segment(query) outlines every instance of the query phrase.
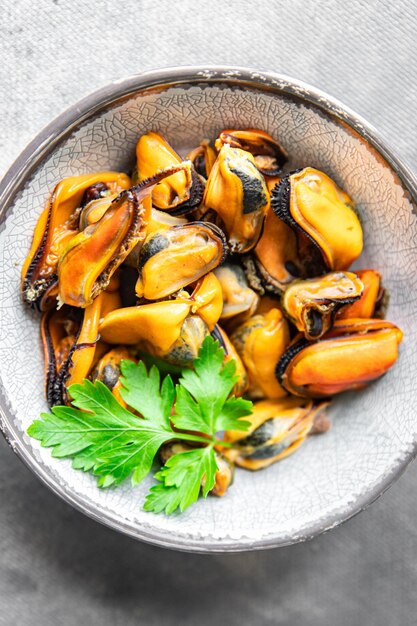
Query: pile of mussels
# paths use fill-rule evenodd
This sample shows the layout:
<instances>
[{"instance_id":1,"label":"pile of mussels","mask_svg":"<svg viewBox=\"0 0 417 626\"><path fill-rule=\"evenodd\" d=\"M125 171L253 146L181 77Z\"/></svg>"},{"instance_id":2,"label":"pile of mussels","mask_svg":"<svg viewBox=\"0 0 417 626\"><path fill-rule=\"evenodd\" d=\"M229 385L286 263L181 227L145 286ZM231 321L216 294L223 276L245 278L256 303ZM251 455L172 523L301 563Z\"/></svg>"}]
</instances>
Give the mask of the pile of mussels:
<instances>
[{"instance_id":1,"label":"pile of mussels","mask_svg":"<svg viewBox=\"0 0 417 626\"><path fill-rule=\"evenodd\" d=\"M113 171L69 177L58 183L35 229L32 246L22 271L23 301L42 312L41 331L46 363L46 395L50 406L69 402L67 387L88 377L105 383L123 405L119 390L120 360L135 360L148 356L170 367L191 365L205 336L210 332L224 348L226 359L236 359L238 379L234 392L255 400L249 433L226 432L225 438L234 446L217 456L219 469L213 494L222 495L232 481L234 464L253 470L265 467L292 453L309 434L325 431L330 426L324 410L331 395L350 389L360 389L386 372L396 362L402 330L383 319L385 297L380 274L374 270L347 271L364 247L362 229L351 198L324 173L309 166L284 176L285 150L266 132L251 130L223 130L212 148L206 139L183 160L159 133L149 132L140 137L136 150L137 165L132 177ZM185 449L182 443L172 442L162 449L162 461Z\"/></svg>"}]
</instances>

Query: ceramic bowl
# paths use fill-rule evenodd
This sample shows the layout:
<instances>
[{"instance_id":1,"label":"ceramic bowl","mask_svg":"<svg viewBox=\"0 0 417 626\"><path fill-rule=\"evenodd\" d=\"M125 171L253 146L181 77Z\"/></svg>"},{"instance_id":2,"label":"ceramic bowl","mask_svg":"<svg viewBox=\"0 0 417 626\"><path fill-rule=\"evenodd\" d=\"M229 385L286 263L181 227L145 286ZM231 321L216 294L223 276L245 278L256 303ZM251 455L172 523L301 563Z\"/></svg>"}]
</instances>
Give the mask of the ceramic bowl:
<instances>
[{"instance_id":1,"label":"ceramic bowl","mask_svg":"<svg viewBox=\"0 0 417 626\"><path fill-rule=\"evenodd\" d=\"M235 551L274 547L301 541L331 528L363 509L388 487L416 453L417 308L416 303L417 233L414 203L417 196L416 178L370 126L340 103L302 82L279 75L240 68L200 68L165 69L127 78L100 89L63 113L35 138L13 165L0 185L1 226L0 241L1 259L0 290L2 312L0 319L0 427L13 449L35 474L58 495L89 516L121 532L160 546L200 552ZM373 267L381 272L390 295L388 318L405 330L398 363L385 377L361 393L343 394L331 406L332 429L324 435L310 438L293 456L263 471L253 473L237 470L234 484L225 498L202 500L183 514L169 517L143 512L142 505L152 479L133 489L129 484L114 490L98 490L92 477L71 469L70 462L55 459L24 433L29 425L46 406L43 394L43 359L39 335L39 317L21 304L19 286L21 265L28 251L35 223L55 183L66 176L107 169L129 171L133 165L135 144L140 134L151 129L162 132L183 154L203 137L215 138L220 130L233 127L260 127L278 138L291 155L290 168L308 164L329 173L356 201L364 229L365 249L357 267Z\"/></svg>"}]
</instances>

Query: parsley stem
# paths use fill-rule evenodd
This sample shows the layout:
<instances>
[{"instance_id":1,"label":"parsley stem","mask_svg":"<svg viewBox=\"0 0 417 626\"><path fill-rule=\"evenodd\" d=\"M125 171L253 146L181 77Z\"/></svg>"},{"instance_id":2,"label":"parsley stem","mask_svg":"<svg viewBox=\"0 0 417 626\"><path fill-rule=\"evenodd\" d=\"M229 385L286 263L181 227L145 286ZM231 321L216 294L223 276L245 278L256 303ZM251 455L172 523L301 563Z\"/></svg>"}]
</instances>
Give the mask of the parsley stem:
<instances>
[{"instance_id":1,"label":"parsley stem","mask_svg":"<svg viewBox=\"0 0 417 626\"><path fill-rule=\"evenodd\" d=\"M217 445L228 448L233 447L231 443L212 437L209 438L196 435L192 435L187 433L180 432L176 432L176 438L184 440L193 441L201 443Z\"/></svg>"},{"instance_id":2,"label":"parsley stem","mask_svg":"<svg viewBox=\"0 0 417 626\"><path fill-rule=\"evenodd\" d=\"M181 439L185 440L198 442L208 444L212 442L211 438L204 437L181 432L175 432L173 438Z\"/></svg>"}]
</instances>

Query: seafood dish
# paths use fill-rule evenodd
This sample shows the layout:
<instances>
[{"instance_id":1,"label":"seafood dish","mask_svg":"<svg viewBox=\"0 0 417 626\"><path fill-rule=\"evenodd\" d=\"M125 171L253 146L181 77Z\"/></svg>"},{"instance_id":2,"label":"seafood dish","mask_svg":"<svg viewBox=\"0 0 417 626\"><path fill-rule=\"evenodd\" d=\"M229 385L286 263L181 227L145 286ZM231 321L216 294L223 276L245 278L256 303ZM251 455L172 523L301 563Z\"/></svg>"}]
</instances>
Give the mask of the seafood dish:
<instances>
[{"instance_id":1,"label":"seafood dish","mask_svg":"<svg viewBox=\"0 0 417 626\"><path fill-rule=\"evenodd\" d=\"M175 378L185 368L192 368L205 338L210 334L223 349L225 362L235 360L236 372L233 395L253 401L247 432L227 430L222 434L226 447L216 446L216 483L210 494L223 496L232 483L235 465L251 471L263 469L292 454L309 437L326 431L330 426L327 410L333 396L347 390L360 390L385 374L397 360L403 331L385 318L388 298L380 272L371 268L351 269L364 247L361 222L353 199L326 173L306 163L303 168L291 171L288 166L289 155L279 141L261 129L224 129L213 142L205 138L189 153L181 157L161 134L150 130L138 138L135 169L128 174L112 171L82 174L58 181L36 226L30 250L22 269L22 301L40 313L40 329L45 361L45 394L50 407L71 404L70 387L87 379L104 383L123 407L128 406L121 394L121 362L126 361L152 363ZM174 439L160 447L161 464L194 446Z\"/></svg>"}]
</instances>

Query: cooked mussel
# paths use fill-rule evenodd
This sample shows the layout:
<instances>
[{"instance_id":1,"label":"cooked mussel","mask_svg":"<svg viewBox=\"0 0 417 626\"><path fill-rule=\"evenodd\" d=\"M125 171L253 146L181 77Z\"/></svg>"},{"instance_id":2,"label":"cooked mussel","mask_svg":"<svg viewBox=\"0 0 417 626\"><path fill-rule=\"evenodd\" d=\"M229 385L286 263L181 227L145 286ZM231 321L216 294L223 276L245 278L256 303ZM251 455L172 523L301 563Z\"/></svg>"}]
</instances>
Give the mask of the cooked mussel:
<instances>
[{"instance_id":1,"label":"cooked mussel","mask_svg":"<svg viewBox=\"0 0 417 626\"><path fill-rule=\"evenodd\" d=\"M220 497L224 495L229 487L233 483L234 473L234 464L222 455L219 451L215 451L215 457L217 466L217 470L215 474L215 483L213 489L208 493L211 495ZM172 441L162 446L160 450L160 457L162 464L166 464L169 459L176 454L188 452L194 448L180 441ZM204 486L204 478L201 485Z\"/></svg>"},{"instance_id":2,"label":"cooked mussel","mask_svg":"<svg viewBox=\"0 0 417 626\"><path fill-rule=\"evenodd\" d=\"M243 253L248 251L255 246L260 236L264 219L270 204L269 193L264 178L256 168L253 155L238 148L232 148L228 145L224 145L220 151L207 181L203 201L204 206L215 211L225 228L231 252Z\"/></svg>"},{"instance_id":3,"label":"cooked mussel","mask_svg":"<svg viewBox=\"0 0 417 626\"><path fill-rule=\"evenodd\" d=\"M177 299L181 299L185 298L191 304L191 313L199 315L207 325L211 332L219 320L223 307L223 298L221 285L214 273L210 272L200 279L195 285L193 290L190 295L184 290L177 292Z\"/></svg>"},{"instance_id":4,"label":"cooked mussel","mask_svg":"<svg viewBox=\"0 0 417 626\"><path fill-rule=\"evenodd\" d=\"M45 209L39 218L35 228L31 248L22 269L22 292L23 300L31 306L44 310L54 299L44 300L46 294L57 283L57 267L60 256L68 243L78 231L79 214L83 206L88 202L102 197L107 193L117 193L131 186L129 177L124 174L115 172L99 172L97 173L65 178L57 184Z\"/></svg>"},{"instance_id":5,"label":"cooked mussel","mask_svg":"<svg viewBox=\"0 0 417 626\"><path fill-rule=\"evenodd\" d=\"M264 314L258 314L253 316L236 329L231 336L231 340L242 360L249 378L249 388L248 395L253 398L279 398L286 395L286 392L279 383L275 375L275 366L289 343L289 331L288 324L282 313L277 307Z\"/></svg>"},{"instance_id":6,"label":"cooked mussel","mask_svg":"<svg viewBox=\"0 0 417 626\"><path fill-rule=\"evenodd\" d=\"M307 339L312 340L320 338L332 325L336 312L346 305L351 305L361 297L364 287L362 282L355 273L348 272L332 272L318 278L296 281L289 286L282 297L282 306L284 311L299 331L303 332Z\"/></svg>"},{"instance_id":7,"label":"cooked mussel","mask_svg":"<svg viewBox=\"0 0 417 626\"><path fill-rule=\"evenodd\" d=\"M139 253L138 266L139 275L136 285L136 292L138 296L151 300L161 299L196 281L219 265L224 257L226 249L226 240L221 230L213 224L202 222L191 222L186 224L157 231L147 237Z\"/></svg>"},{"instance_id":8,"label":"cooked mussel","mask_svg":"<svg viewBox=\"0 0 417 626\"><path fill-rule=\"evenodd\" d=\"M99 324L103 312L108 312L117 302L112 295L103 291L93 302L82 311L73 307L65 306L57 310L49 310L43 313L41 321L41 333L45 359L46 379L46 397L50 406L68 403L68 398L67 388L72 384L82 382L89 374L95 358L99 336L98 332Z\"/></svg>"},{"instance_id":9,"label":"cooked mussel","mask_svg":"<svg viewBox=\"0 0 417 626\"><path fill-rule=\"evenodd\" d=\"M267 467L291 454L301 445L313 428L315 421L325 410L327 403L322 403L315 407L311 401L298 398L289 397L278 400L265 400L254 403L253 413L245 418L250 424L249 430L243 433L239 431L228 431L225 437L226 441L234 444L232 449L226 450L225 455L240 467L251 470L257 470Z\"/></svg>"},{"instance_id":10,"label":"cooked mussel","mask_svg":"<svg viewBox=\"0 0 417 626\"><path fill-rule=\"evenodd\" d=\"M222 320L237 319L242 321L254 314L259 301L259 297L249 286L243 270L241 266L231 262L226 262L219 266L214 272L221 285L223 297L223 307L221 317Z\"/></svg>"},{"instance_id":11,"label":"cooked mussel","mask_svg":"<svg viewBox=\"0 0 417 626\"><path fill-rule=\"evenodd\" d=\"M233 394L240 397L247 390L248 384L248 379L246 371L242 361L237 351L224 330L217 324L216 324L211 334L218 341L220 346L223 348L225 356L223 361L227 362L233 359L235 361L236 369L235 373L238 379L233 389Z\"/></svg>"},{"instance_id":12,"label":"cooked mussel","mask_svg":"<svg viewBox=\"0 0 417 626\"><path fill-rule=\"evenodd\" d=\"M187 213L200 204L203 196L203 185L192 165L188 170L179 171L161 181L152 191L152 202L157 208L168 211L174 214L180 214ZM180 164L182 159L159 133L149 132L140 137L136 147L137 169L137 175L139 182L153 176L163 169Z\"/></svg>"},{"instance_id":13,"label":"cooked mussel","mask_svg":"<svg viewBox=\"0 0 417 626\"><path fill-rule=\"evenodd\" d=\"M271 205L276 215L292 228L297 235L300 259L303 259L305 277L313 277L330 270L346 270L361 253L363 245L363 236L360 222L353 208L353 200L337 186L334 181L321 171L308 167L297 171L282 179L272 192Z\"/></svg>"},{"instance_id":14,"label":"cooked mussel","mask_svg":"<svg viewBox=\"0 0 417 626\"><path fill-rule=\"evenodd\" d=\"M121 373L120 366L122 360L134 360L131 353L125 346L119 346L110 350L96 363L91 373L91 380L94 382L98 380L102 382L112 391L119 381L120 373Z\"/></svg>"},{"instance_id":15,"label":"cooked mussel","mask_svg":"<svg viewBox=\"0 0 417 626\"><path fill-rule=\"evenodd\" d=\"M99 330L102 340L110 344L116 344L135 345L140 349L152 355L176 365L187 366L197 357L199 349L205 337L209 332L208 326L200 316L191 313L193 303L184 299L163 301L138 306L119 309L108 314L101 322Z\"/></svg>"},{"instance_id":16,"label":"cooked mussel","mask_svg":"<svg viewBox=\"0 0 417 626\"><path fill-rule=\"evenodd\" d=\"M356 319L336 320L332 328L320 341L308 342L303 336L297 336L281 357L276 368L277 380L288 392L297 396L317 398L329 396L351 389L361 389L384 374L394 365L398 356L398 348L403 336L401 330L392 323L380 319Z\"/></svg>"},{"instance_id":17,"label":"cooked mussel","mask_svg":"<svg viewBox=\"0 0 417 626\"><path fill-rule=\"evenodd\" d=\"M357 270L356 274L364 285L362 296L355 302L345 307L337 313L337 318L341 319L354 318L364 318L383 317L381 309L383 305L385 297L385 291L381 283L381 274L373 269Z\"/></svg>"},{"instance_id":18,"label":"cooked mussel","mask_svg":"<svg viewBox=\"0 0 417 626\"><path fill-rule=\"evenodd\" d=\"M243 259L247 278L252 288L262 295L268 292L280 295L294 278L304 275L304 271L299 254L296 235L286 223L277 217L270 207L265 218L262 234L252 253Z\"/></svg>"},{"instance_id":19,"label":"cooked mussel","mask_svg":"<svg viewBox=\"0 0 417 626\"><path fill-rule=\"evenodd\" d=\"M110 206L101 218L73 237L68 243L60 258L58 266L59 292L59 302L85 308L107 286L113 274L135 246L142 242L146 235L146 227L149 220L151 208L150 201L150 194L155 185L173 172L189 171L189 164L185 163L164 170L124 192L111 202Z\"/></svg>"},{"instance_id":20,"label":"cooked mussel","mask_svg":"<svg viewBox=\"0 0 417 626\"><path fill-rule=\"evenodd\" d=\"M201 141L199 146L188 153L187 158L189 160L193 163L195 169L199 175L206 179L207 179L216 159L217 155L214 149L209 145L209 141L206 139Z\"/></svg>"},{"instance_id":21,"label":"cooked mussel","mask_svg":"<svg viewBox=\"0 0 417 626\"><path fill-rule=\"evenodd\" d=\"M93 368L90 375L92 382L100 381L108 387L119 403L126 407L126 404L120 395L121 381L120 383L121 367L121 362L124 360L136 361L130 350L123 346L119 346L114 348L105 353L96 363Z\"/></svg>"},{"instance_id":22,"label":"cooked mussel","mask_svg":"<svg viewBox=\"0 0 417 626\"><path fill-rule=\"evenodd\" d=\"M266 176L277 176L281 171L283 166L287 160L288 156L283 147L270 135L264 131L255 129L240 130L226 129L221 132L215 143L216 148L220 150L223 145L227 144L235 148L240 148L252 154L254 158L254 162L261 173Z\"/></svg>"}]
</instances>

